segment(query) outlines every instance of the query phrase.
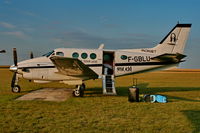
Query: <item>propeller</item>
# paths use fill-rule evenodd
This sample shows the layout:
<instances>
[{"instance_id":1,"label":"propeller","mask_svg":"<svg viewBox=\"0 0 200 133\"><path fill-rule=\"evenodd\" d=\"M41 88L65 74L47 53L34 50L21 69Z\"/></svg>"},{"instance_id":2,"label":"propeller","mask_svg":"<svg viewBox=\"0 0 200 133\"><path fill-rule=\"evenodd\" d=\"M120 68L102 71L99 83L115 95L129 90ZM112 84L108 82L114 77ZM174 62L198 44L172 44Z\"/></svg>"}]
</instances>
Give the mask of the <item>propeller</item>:
<instances>
[{"instance_id":1,"label":"propeller","mask_svg":"<svg viewBox=\"0 0 200 133\"><path fill-rule=\"evenodd\" d=\"M13 48L13 58L14 64L13 69L15 66L16 70L14 70L14 72L11 83L11 84L12 89L15 85L16 78L17 72L17 61L18 63L17 58L17 52L16 48Z\"/></svg>"},{"instance_id":2,"label":"propeller","mask_svg":"<svg viewBox=\"0 0 200 133\"><path fill-rule=\"evenodd\" d=\"M16 48L13 48L13 57L14 65L17 66L17 52Z\"/></svg>"},{"instance_id":3,"label":"propeller","mask_svg":"<svg viewBox=\"0 0 200 133\"><path fill-rule=\"evenodd\" d=\"M30 54L30 59L33 59L34 58L32 50Z\"/></svg>"}]
</instances>

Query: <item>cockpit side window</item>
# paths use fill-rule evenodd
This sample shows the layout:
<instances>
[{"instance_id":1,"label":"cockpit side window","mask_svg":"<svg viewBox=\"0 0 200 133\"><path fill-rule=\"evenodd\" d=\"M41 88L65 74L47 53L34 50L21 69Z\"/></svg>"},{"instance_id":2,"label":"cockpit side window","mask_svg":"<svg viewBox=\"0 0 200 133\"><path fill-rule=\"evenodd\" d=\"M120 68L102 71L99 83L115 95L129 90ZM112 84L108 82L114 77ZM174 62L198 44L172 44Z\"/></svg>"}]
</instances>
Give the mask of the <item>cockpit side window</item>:
<instances>
[{"instance_id":1,"label":"cockpit side window","mask_svg":"<svg viewBox=\"0 0 200 133\"><path fill-rule=\"evenodd\" d=\"M56 52L56 55L59 56L64 56L64 53L62 52Z\"/></svg>"}]
</instances>

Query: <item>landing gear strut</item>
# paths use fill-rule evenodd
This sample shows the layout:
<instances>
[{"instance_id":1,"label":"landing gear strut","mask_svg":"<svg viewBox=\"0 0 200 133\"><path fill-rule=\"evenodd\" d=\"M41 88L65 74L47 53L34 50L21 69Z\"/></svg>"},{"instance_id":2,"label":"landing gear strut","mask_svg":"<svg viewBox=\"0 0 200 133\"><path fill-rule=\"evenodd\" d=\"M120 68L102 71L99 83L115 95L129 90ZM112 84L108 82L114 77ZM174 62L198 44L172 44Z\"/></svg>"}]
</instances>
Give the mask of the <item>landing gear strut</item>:
<instances>
[{"instance_id":1,"label":"landing gear strut","mask_svg":"<svg viewBox=\"0 0 200 133\"><path fill-rule=\"evenodd\" d=\"M19 93L21 89L19 85L18 86L19 77L18 79L18 74L15 72L13 76L13 78L11 84L12 92L15 93Z\"/></svg>"},{"instance_id":2,"label":"landing gear strut","mask_svg":"<svg viewBox=\"0 0 200 133\"><path fill-rule=\"evenodd\" d=\"M83 97L85 88L85 84L81 84L83 85L77 85L75 90L74 88L73 95L76 97Z\"/></svg>"}]
</instances>

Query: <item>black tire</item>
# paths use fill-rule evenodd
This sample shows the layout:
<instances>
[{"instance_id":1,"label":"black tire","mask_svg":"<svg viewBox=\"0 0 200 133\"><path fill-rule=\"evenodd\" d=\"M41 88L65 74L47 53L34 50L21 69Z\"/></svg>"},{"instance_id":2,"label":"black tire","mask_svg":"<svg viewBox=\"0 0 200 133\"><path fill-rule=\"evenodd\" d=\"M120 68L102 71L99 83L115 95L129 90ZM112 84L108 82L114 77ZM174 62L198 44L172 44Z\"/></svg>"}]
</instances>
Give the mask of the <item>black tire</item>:
<instances>
[{"instance_id":1,"label":"black tire","mask_svg":"<svg viewBox=\"0 0 200 133\"><path fill-rule=\"evenodd\" d=\"M86 87L86 85L84 83L82 84L84 91Z\"/></svg>"},{"instance_id":2,"label":"black tire","mask_svg":"<svg viewBox=\"0 0 200 133\"><path fill-rule=\"evenodd\" d=\"M12 88L12 92L15 93L20 93L21 89L20 86L16 85L13 87Z\"/></svg>"},{"instance_id":3,"label":"black tire","mask_svg":"<svg viewBox=\"0 0 200 133\"><path fill-rule=\"evenodd\" d=\"M76 88L73 92L73 96L76 97L80 97L80 91Z\"/></svg>"},{"instance_id":4,"label":"black tire","mask_svg":"<svg viewBox=\"0 0 200 133\"><path fill-rule=\"evenodd\" d=\"M129 88L128 93L128 101L131 102L139 102L139 89L137 88Z\"/></svg>"},{"instance_id":5,"label":"black tire","mask_svg":"<svg viewBox=\"0 0 200 133\"><path fill-rule=\"evenodd\" d=\"M80 88L80 97L83 97L84 96L84 92L85 88L84 89L85 85L81 85Z\"/></svg>"}]
</instances>

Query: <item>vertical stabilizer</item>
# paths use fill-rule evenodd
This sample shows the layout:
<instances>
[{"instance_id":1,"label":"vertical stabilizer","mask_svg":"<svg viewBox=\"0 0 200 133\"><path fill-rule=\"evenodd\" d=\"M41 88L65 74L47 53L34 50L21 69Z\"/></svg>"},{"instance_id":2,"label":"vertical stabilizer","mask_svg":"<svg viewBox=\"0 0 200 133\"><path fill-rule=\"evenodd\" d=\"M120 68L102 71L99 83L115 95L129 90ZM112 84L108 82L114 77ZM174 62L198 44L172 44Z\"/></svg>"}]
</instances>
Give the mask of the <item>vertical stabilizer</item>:
<instances>
[{"instance_id":1,"label":"vertical stabilizer","mask_svg":"<svg viewBox=\"0 0 200 133\"><path fill-rule=\"evenodd\" d=\"M156 50L157 55L158 54L169 53L178 53L183 54L186 42L188 38L189 33L191 26L191 24L177 24L166 36L157 46L152 49Z\"/></svg>"}]
</instances>

